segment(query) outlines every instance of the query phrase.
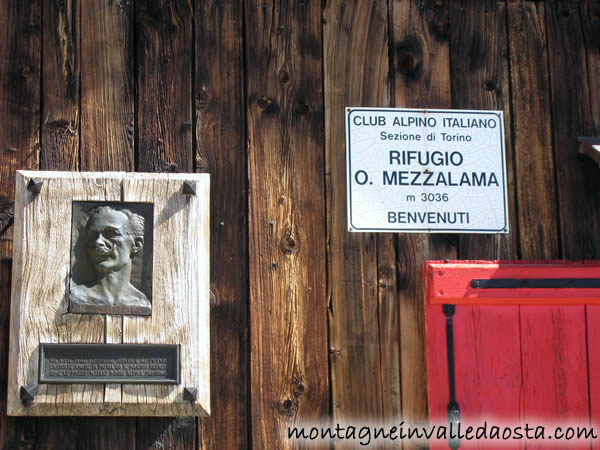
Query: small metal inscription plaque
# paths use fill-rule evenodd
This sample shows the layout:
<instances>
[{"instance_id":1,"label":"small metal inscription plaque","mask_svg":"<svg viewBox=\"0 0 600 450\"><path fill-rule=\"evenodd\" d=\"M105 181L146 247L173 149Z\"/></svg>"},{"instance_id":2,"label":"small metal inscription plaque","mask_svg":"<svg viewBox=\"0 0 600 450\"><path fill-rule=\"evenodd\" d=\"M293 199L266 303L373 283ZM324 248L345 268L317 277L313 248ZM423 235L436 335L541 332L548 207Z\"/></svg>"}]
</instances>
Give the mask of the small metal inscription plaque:
<instances>
[{"instance_id":1,"label":"small metal inscription plaque","mask_svg":"<svg viewBox=\"0 0 600 450\"><path fill-rule=\"evenodd\" d=\"M58 344L40 343L39 383L115 383L138 384L178 384L180 379L180 368L179 345L163 344Z\"/></svg>"}]
</instances>

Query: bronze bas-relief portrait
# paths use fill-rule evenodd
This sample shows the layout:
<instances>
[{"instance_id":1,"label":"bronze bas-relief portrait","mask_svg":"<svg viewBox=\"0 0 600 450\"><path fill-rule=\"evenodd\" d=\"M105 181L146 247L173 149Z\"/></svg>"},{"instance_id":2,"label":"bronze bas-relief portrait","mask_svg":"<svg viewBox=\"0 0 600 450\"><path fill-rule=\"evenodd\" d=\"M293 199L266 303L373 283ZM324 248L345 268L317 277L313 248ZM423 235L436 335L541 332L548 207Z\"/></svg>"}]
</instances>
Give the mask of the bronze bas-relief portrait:
<instances>
[{"instance_id":1,"label":"bronze bas-relief portrait","mask_svg":"<svg viewBox=\"0 0 600 450\"><path fill-rule=\"evenodd\" d=\"M152 221L152 204L73 202L73 213L70 297L69 312L74 313L92 313L150 315L151 309Z\"/></svg>"}]
</instances>

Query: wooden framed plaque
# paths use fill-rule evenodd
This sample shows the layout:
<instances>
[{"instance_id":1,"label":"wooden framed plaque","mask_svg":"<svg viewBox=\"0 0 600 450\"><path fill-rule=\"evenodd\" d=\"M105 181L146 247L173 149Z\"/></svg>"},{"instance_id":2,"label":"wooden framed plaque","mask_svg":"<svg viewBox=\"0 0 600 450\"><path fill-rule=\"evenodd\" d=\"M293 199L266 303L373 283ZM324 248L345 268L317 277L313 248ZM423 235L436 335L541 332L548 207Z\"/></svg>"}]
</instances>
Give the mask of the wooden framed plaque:
<instances>
[{"instance_id":1,"label":"wooden framed plaque","mask_svg":"<svg viewBox=\"0 0 600 450\"><path fill-rule=\"evenodd\" d=\"M18 171L16 184L8 391L8 415L156 416L205 416L210 414L209 323L209 174L161 174L113 172L95 173Z\"/></svg>"}]
</instances>

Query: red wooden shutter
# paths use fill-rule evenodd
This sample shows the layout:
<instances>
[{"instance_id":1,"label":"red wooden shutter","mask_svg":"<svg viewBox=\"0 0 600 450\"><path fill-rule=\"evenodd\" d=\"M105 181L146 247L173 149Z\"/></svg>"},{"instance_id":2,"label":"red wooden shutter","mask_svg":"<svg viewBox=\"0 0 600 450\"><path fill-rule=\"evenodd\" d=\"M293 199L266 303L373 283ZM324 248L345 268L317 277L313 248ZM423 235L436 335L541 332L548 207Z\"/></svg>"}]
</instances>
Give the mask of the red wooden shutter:
<instances>
[{"instance_id":1,"label":"red wooden shutter","mask_svg":"<svg viewBox=\"0 0 600 450\"><path fill-rule=\"evenodd\" d=\"M596 261L584 263L508 261L432 261L425 263L426 293L426 330L430 416L433 424L447 425L450 395L446 324L443 305L456 305L452 322L456 400L460 408L462 428L487 420L488 424L513 424L548 425L546 435L556 425L576 424L588 427L596 421L600 423L600 263ZM552 447L552 441L509 440L492 443L495 448L521 448L542 445L546 448L565 448L566 440ZM574 448L590 448L590 440L578 442ZM480 445L463 440L460 448ZM439 442L433 447L448 448L448 443ZM592 441L593 448L600 448L599 442Z\"/></svg>"}]
</instances>

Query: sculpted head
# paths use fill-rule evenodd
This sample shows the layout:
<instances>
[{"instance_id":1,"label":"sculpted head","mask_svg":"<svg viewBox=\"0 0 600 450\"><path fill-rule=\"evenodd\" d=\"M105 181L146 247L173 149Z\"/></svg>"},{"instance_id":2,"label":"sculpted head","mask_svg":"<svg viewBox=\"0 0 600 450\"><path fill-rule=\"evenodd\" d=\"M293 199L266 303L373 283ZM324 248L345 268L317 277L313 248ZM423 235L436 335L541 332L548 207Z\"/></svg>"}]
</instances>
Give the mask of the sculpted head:
<instances>
[{"instance_id":1,"label":"sculpted head","mask_svg":"<svg viewBox=\"0 0 600 450\"><path fill-rule=\"evenodd\" d=\"M120 271L124 267L130 265L132 259L142 250L144 241L144 219L141 215L134 213L128 209L105 206L99 206L89 211L89 218L86 225L88 255L92 264L98 273L103 274Z\"/></svg>"}]
</instances>

